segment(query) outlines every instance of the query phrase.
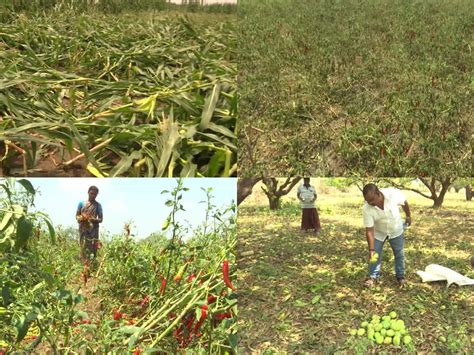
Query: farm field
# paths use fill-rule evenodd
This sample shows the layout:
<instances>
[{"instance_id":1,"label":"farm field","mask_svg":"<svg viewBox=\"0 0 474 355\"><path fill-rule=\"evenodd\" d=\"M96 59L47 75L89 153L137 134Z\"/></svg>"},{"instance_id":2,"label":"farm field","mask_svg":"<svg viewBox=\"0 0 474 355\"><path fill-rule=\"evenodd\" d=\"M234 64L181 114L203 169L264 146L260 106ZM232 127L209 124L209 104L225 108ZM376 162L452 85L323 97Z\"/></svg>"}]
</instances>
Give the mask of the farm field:
<instances>
[{"instance_id":1,"label":"farm field","mask_svg":"<svg viewBox=\"0 0 474 355\"><path fill-rule=\"evenodd\" d=\"M238 54L239 76L239 176L285 176L289 175L334 176L348 176L352 174L375 176L409 176L418 174L431 175L444 171L449 175L472 175L471 147L473 130L471 97L472 93L472 2L467 0L445 1L370 1L240 0L239 5L239 37Z\"/></svg>"},{"instance_id":2,"label":"farm field","mask_svg":"<svg viewBox=\"0 0 474 355\"><path fill-rule=\"evenodd\" d=\"M166 205L156 206L160 213L169 216L163 226L157 226L157 232L144 239L130 233L130 225L126 226L123 233L100 235L97 258L80 259L77 228L56 226L54 221L46 215L32 210L33 197L37 201L42 198L37 192L34 196L31 188L38 188L32 180L2 180L0 187L0 305L0 354L31 352L40 354L53 353L149 354L185 352L202 353L232 353L237 345L237 300L234 292L236 284L235 246L236 242L234 205L216 207L210 191L201 191L206 218L199 227L191 230L191 237L185 237L186 223L182 206L188 202L187 180L178 181L173 189L162 193L167 199ZM114 218L111 212L109 217L105 209L105 218Z\"/></svg>"},{"instance_id":3,"label":"farm field","mask_svg":"<svg viewBox=\"0 0 474 355\"><path fill-rule=\"evenodd\" d=\"M76 11L64 6L56 10L11 13L0 22L0 174L12 176L168 176L231 176L236 174L237 167L235 126L237 106L235 44L235 14L175 11L133 10L127 7L125 11Z\"/></svg>"},{"instance_id":4,"label":"farm field","mask_svg":"<svg viewBox=\"0 0 474 355\"><path fill-rule=\"evenodd\" d=\"M463 193L448 192L442 208L432 210L430 201L414 193L404 191L412 211L413 225L407 229L405 245L407 287L400 290L393 274L393 253L388 245L384 246L382 269L382 283L377 288L367 289L362 286L367 276L367 244L362 223L362 195L357 188L344 191L324 185L323 179L312 179L318 195L317 203L322 229L320 236L300 233L301 210L296 198L296 189L283 198L281 209L270 211L266 197L256 185L253 194L239 206L238 276L240 292L239 299L239 329L247 329L240 336L239 348L242 353L253 352L269 354L286 352L291 353L434 353L453 354L468 353L474 344L473 313L474 300L472 286L446 286L446 282L422 283L416 272L433 263L443 265L473 279L474 273L469 260L473 250L472 230L474 226L472 202L465 201ZM372 315L385 315L394 310L404 322L413 342L408 345L378 345L368 340L366 336L352 336L350 330L359 328L363 321L370 321Z\"/></svg>"}]
</instances>

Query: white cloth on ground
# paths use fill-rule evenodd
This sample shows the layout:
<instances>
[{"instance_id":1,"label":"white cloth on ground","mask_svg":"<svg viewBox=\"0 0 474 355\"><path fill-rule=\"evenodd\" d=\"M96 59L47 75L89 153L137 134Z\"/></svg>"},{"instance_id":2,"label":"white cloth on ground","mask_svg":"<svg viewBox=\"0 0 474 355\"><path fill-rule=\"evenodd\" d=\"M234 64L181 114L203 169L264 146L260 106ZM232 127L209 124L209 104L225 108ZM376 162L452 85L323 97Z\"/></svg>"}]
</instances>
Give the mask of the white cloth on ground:
<instances>
[{"instance_id":1,"label":"white cloth on ground","mask_svg":"<svg viewBox=\"0 0 474 355\"><path fill-rule=\"evenodd\" d=\"M453 270L443 266L435 264L429 264L425 269L425 271L417 271L417 274L422 278L422 282L444 281L446 279L448 288L453 283L459 286L474 285L474 279L469 278Z\"/></svg>"}]
</instances>

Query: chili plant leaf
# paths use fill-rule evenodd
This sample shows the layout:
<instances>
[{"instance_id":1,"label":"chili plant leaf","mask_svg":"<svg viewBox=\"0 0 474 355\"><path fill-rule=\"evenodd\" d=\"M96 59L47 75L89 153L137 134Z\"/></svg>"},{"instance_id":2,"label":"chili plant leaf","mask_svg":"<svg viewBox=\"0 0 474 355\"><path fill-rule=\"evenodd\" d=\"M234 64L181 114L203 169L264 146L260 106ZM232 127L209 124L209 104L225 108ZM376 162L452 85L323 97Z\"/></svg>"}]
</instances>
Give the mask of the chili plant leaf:
<instances>
[{"instance_id":1,"label":"chili plant leaf","mask_svg":"<svg viewBox=\"0 0 474 355\"><path fill-rule=\"evenodd\" d=\"M28 219L24 216L21 216L17 223L16 241L15 244L15 250L18 252L21 248L25 246L28 240L32 234L33 228L33 223Z\"/></svg>"},{"instance_id":2,"label":"chili plant leaf","mask_svg":"<svg viewBox=\"0 0 474 355\"><path fill-rule=\"evenodd\" d=\"M33 195L35 195L36 192L33 186L29 180L25 179L21 179L17 181L17 182L24 187L27 191L29 193Z\"/></svg>"}]
</instances>

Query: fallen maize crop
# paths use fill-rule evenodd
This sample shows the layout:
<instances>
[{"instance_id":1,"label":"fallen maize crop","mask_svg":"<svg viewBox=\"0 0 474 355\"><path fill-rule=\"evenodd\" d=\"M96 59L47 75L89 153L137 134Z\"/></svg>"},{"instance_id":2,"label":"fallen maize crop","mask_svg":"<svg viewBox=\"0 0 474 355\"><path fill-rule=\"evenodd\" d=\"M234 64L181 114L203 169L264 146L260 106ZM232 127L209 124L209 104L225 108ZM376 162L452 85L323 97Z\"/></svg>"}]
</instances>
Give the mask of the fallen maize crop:
<instances>
[{"instance_id":1,"label":"fallen maize crop","mask_svg":"<svg viewBox=\"0 0 474 355\"><path fill-rule=\"evenodd\" d=\"M210 25L182 16L139 14L112 16L95 14L65 15L46 14L35 18L21 14L11 21L0 25L0 170L6 175L38 175L149 176L230 176L236 174L236 138L235 133L237 102L236 88L235 35L232 21L223 21Z\"/></svg>"}]
</instances>

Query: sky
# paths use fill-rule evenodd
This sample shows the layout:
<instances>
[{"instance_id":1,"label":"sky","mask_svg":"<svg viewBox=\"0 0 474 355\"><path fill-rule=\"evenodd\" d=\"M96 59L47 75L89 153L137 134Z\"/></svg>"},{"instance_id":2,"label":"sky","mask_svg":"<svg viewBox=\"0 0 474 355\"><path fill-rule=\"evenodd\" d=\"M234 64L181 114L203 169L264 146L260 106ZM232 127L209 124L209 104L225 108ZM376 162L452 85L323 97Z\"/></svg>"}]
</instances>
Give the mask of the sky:
<instances>
[{"instance_id":1,"label":"sky","mask_svg":"<svg viewBox=\"0 0 474 355\"><path fill-rule=\"evenodd\" d=\"M111 179L89 178L28 178L34 187L40 191L35 200L36 210L43 211L49 215L55 225L78 227L74 216L79 202L88 200L88 186L95 185L100 189L96 200L103 206L104 220L100 227L102 231L106 230L112 234L123 234L124 224L133 219L131 233L138 239L146 238L153 232L161 231L163 224L171 209L164 204L170 194L161 194L161 190L171 190L177 186L177 178L115 178ZM179 211L178 216L180 221L187 220L192 227L197 227L204 222L206 205L198 202L206 200L206 194L201 188L213 187L213 204L219 207L228 207L236 198L236 178L186 178L183 185L190 190L183 193L182 203L186 211Z\"/></svg>"}]
</instances>

